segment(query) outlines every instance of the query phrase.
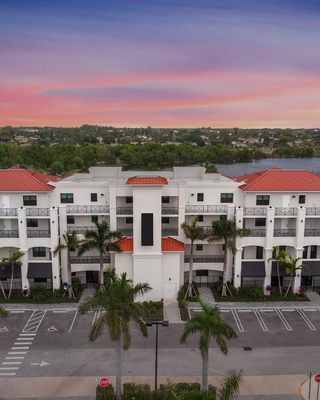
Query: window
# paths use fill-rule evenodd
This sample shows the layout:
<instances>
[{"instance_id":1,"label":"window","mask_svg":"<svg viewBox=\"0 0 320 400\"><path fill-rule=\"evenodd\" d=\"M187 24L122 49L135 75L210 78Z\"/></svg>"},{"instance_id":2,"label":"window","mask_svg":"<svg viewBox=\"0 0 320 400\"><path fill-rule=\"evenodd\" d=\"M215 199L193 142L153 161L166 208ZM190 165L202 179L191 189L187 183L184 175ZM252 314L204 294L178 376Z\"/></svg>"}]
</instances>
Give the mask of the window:
<instances>
[{"instance_id":1,"label":"window","mask_svg":"<svg viewBox=\"0 0 320 400\"><path fill-rule=\"evenodd\" d=\"M170 197L168 196L162 196L162 203L170 203Z\"/></svg>"},{"instance_id":2,"label":"window","mask_svg":"<svg viewBox=\"0 0 320 400\"><path fill-rule=\"evenodd\" d=\"M304 246L303 249L304 249L303 252L302 258L305 259L309 258L308 257L308 246Z\"/></svg>"},{"instance_id":3,"label":"window","mask_svg":"<svg viewBox=\"0 0 320 400\"><path fill-rule=\"evenodd\" d=\"M47 283L47 278L34 278L34 283Z\"/></svg>"},{"instance_id":4,"label":"window","mask_svg":"<svg viewBox=\"0 0 320 400\"><path fill-rule=\"evenodd\" d=\"M223 203L233 203L233 193L221 193L221 198L220 202Z\"/></svg>"},{"instance_id":5,"label":"window","mask_svg":"<svg viewBox=\"0 0 320 400\"><path fill-rule=\"evenodd\" d=\"M75 248L74 247L70 247L70 252L74 252L75 250Z\"/></svg>"},{"instance_id":6,"label":"window","mask_svg":"<svg viewBox=\"0 0 320 400\"><path fill-rule=\"evenodd\" d=\"M98 222L98 216L92 215L91 218L91 222Z\"/></svg>"},{"instance_id":7,"label":"window","mask_svg":"<svg viewBox=\"0 0 320 400\"><path fill-rule=\"evenodd\" d=\"M282 251L286 251L286 246L279 246L279 251L281 252Z\"/></svg>"},{"instance_id":8,"label":"window","mask_svg":"<svg viewBox=\"0 0 320 400\"><path fill-rule=\"evenodd\" d=\"M44 247L34 247L33 250L33 257L46 257L46 248Z\"/></svg>"},{"instance_id":9,"label":"window","mask_svg":"<svg viewBox=\"0 0 320 400\"><path fill-rule=\"evenodd\" d=\"M256 259L263 259L263 247L257 246L256 249Z\"/></svg>"},{"instance_id":10,"label":"window","mask_svg":"<svg viewBox=\"0 0 320 400\"><path fill-rule=\"evenodd\" d=\"M73 193L61 193L60 196L60 202L63 203L72 203L74 202L73 197Z\"/></svg>"},{"instance_id":11,"label":"window","mask_svg":"<svg viewBox=\"0 0 320 400\"><path fill-rule=\"evenodd\" d=\"M91 202L97 202L97 193L91 193Z\"/></svg>"},{"instance_id":12,"label":"window","mask_svg":"<svg viewBox=\"0 0 320 400\"><path fill-rule=\"evenodd\" d=\"M126 217L126 224L132 224L133 222L133 217Z\"/></svg>"},{"instance_id":13,"label":"window","mask_svg":"<svg viewBox=\"0 0 320 400\"><path fill-rule=\"evenodd\" d=\"M203 222L203 215L198 215L198 220L199 222Z\"/></svg>"},{"instance_id":14,"label":"window","mask_svg":"<svg viewBox=\"0 0 320 400\"><path fill-rule=\"evenodd\" d=\"M313 245L312 247L311 245L310 258L312 259L316 259L317 257L317 246Z\"/></svg>"},{"instance_id":15,"label":"window","mask_svg":"<svg viewBox=\"0 0 320 400\"><path fill-rule=\"evenodd\" d=\"M131 196L126 196L126 204L132 204L133 202L133 197Z\"/></svg>"},{"instance_id":16,"label":"window","mask_svg":"<svg viewBox=\"0 0 320 400\"><path fill-rule=\"evenodd\" d=\"M201 244L196 244L196 251L202 251L203 249L203 245Z\"/></svg>"},{"instance_id":17,"label":"window","mask_svg":"<svg viewBox=\"0 0 320 400\"><path fill-rule=\"evenodd\" d=\"M197 201L202 202L204 201L204 194L202 193L197 193Z\"/></svg>"},{"instance_id":18,"label":"window","mask_svg":"<svg viewBox=\"0 0 320 400\"><path fill-rule=\"evenodd\" d=\"M266 218L256 218L255 221L255 226L266 226Z\"/></svg>"},{"instance_id":19,"label":"window","mask_svg":"<svg viewBox=\"0 0 320 400\"><path fill-rule=\"evenodd\" d=\"M227 216L225 215L220 215L220 220L226 220L227 218Z\"/></svg>"},{"instance_id":20,"label":"window","mask_svg":"<svg viewBox=\"0 0 320 400\"><path fill-rule=\"evenodd\" d=\"M169 224L170 222L170 218L168 217L162 217L162 223L165 224Z\"/></svg>"},{"instance_id":21,"label":"window","mask_svg":"<svg viewBox=\"0 0 320 400\"><path fill-rule=\"evenodd\" d=\"M269 200L270 196L268 195L257 195L256 200L256 205L269 205Z\"/></svg>"},{"instance_id":22,"label":"window","mask_svg":"<svg viewBox=\"0 0 320 400\"><path fill-rule=\"evenodd\" d=\"M38 227L38 219L27 219L27 227Z\"/></svg>"},{"instance_id":23,"label":"window","mask_svg":"<svg viewBox=\"0 0 320 400\"><path fill-rule=\"evenodd\" d=\"M299 204L305 204L306 200L306 195L299 195Z\"/></svg>"},{"instance_id":24,"label":"window","mask_svg":"<svg viewBox=\"0 0 320 400\"><path fill-rule=\"evenodd\" d=\"M196 276L208 276L208 270L196 270Z\"/></svg>"},{"instance_id":25,"label":"window","mask_svg":"<svg viewBox=\"0 0 320 400\"><path fill-rule=\"evenodd\" d=\"M67 216L67 224L74 224L75 222L75 217L73 216Z\"/></svg>"},{"instance_id":26,"label":"window","mask_svg":"<svg viewBox=\"0 0 320 400\"><path fill-rule=\"evenodd\" d=\"M24 195L23 198L23 205L26 206L36 206L37 204L37 199L36 195Z\"/></svg>"}]
</instances>

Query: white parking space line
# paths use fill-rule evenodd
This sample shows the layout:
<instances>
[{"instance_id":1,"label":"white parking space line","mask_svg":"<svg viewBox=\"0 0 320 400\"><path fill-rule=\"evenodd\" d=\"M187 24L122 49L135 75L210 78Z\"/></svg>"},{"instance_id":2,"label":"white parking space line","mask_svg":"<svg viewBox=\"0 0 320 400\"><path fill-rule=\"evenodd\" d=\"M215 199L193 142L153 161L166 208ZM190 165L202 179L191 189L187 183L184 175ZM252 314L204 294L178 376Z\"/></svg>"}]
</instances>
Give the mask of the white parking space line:
<instances>
[{"instance_id":1,"label":"white parking space line","mask_svg":"<svg viewBox=\"0 0 320 400\"><path fill-rule=\"evenodd\" d=\"M73 312L73 313L70 319L68 324L66 332L67 331L69 333L71 332L75 321L78 313L78 310L74 311Z\"/></svg>"},{"instance_id":2,"label":"white parking space line","mask_svg":"<svg viewBox=\"0 0 320 400\"><path fill-rule=\"evenodd\" d=\"M231 310L224 309L220 309L220 312L225 313L229 313L230 311Z\"/></svg>"},{"instance_id":3,"label":"white parking space line","mask_svg":"<svg viewBox=\"0 0 320 400\"><path fill-rule=\"evenodd\" d=\"M100 311L96 311L94 315L93 322L92 323L92 327L97 319L98 321L98 319L100 316Z\"/></svg>"},{"instance_id":4,"label":"white parking space line","mask_svg":"<svg viewBox=\"0 0 320 400\"><path fill-rule=\"evenodd\" d=\"M285 308L281 309L281 311L288 312L295 312L296 310L297 309L289 308Z\"/></svg>"},{"instance_id":5,"label":"white parking space line","mask_svg":"<svg viewBox=\"0 0 320 400\"><path fill-rule=\"evenodd\" d=\"M309 319L308 318L304 313L302 310L298 309L297 310L297 311L306 323L311 330L316 330L316 329Z\"/></svg>"},{"instance_id":6,"label":"white parking space line","mask_svg":"<svg viewBox=\"0 0 320 400\"><path fill-rule=\"evenodd\" d=\"M273 312L276 310L272 309L261 309L258 311L263 312Z\"/></svg>"},{"instance_id":7,"label":"white parking space line","mask_svg":"<svg viewBox=\"0 0 320 400\"><path fill-rule=\"evenodd\" d=\"M16 375L16 373L0 373L0 376L11 376Z\"/></svg>"},{"instance_id":8,"label":"white parking space line","mask_svg":"<svg viewBox=\"0 0 320 400\"><path fill-rule=\"evenodd\" d=\"M316 308L307 308L302 310L305 312L308 311L314 311L312 312L317 311L319 310Z\"/></svg>"},{"instance_id":9,"label":"white parking space line","mask_svg":"<svg viewBox=\"0 0 320 400\"><path fill-rule=\"evenodd\" d=\"M33 333L37 332L43 321L48 311L46 310L34 310L24 327L23 326L22 332L33 332Z\"/></svg>"},{"instance_id":10,"label":"white parking space line","mask_svg":"<svg viewBox=\"0 0 320 400\"><path fill-rule=\"evenodd\" d=\"M66 313L69 311L67 310L57 310L53 311L53 313Z\"/></svg>"},{"instance_id":11,"label":"white parking space line","mask_svg":"<svg viewBox=\"0 0 320 400\"><path fill-rule=\"evenodd\" d=\"M280 319L283 323L285 327L288 331L292 331L292 330L291 326L290 326L280 310L279 309L275 309L276 312Z\"/></svg>"},{"instance_id":12,"label":"white parking space line","mask_svg":"<svg viewBox=\"0 0 320 400\"><path fill-rule=\"evenodd\" d=\"M242 310L238 309L237 312L240 313L246 313L254 311L251 309L240 309Z\"/></svg>"},{"instance_id":13,"label":"white parking space line","mask_svg":"<svg viewBox=\"0 0 320 400\"><path fill-rule=\"evenodd\" d=\"M25 311L17 310L14 310L10 311L10 313L25 313Z\"/></svg>"},{"instance_id":14,"label":"white parking space line","mask_svg":"<svg viewBox=\"0 0 320 400\"><path fill-rule=\"evenodd\" d=\"M268 331L268 330L258 310L255 309L253 310L263 331Z\"/></svg>"},{"instance_id":15,"label":"white parking space line","mask_svg":"<svg viewBox=\"0 0 320 400\"><path fill-rule=\"evenodd\" d=\"M244 332L244 330L239 317L236 310L232 309L231 311L237 325L238 329L240 332Z\"/></svg>"}]
</instances>

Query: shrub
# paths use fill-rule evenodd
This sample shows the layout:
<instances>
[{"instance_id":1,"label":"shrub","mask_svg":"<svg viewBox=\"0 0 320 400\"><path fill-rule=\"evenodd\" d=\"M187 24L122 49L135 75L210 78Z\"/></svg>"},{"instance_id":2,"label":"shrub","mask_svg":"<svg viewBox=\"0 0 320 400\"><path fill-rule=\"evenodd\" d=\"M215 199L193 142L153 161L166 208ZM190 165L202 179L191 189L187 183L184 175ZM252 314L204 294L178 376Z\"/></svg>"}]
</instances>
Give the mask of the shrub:
<instances>
[{"instance_id":1,"label":"shrub","mask_svg":"<svg viewBox=\"0 0 320 400\"><path fill-rule=\"evenodd\" d=\"M76 277L75 277L73 278L72 279L72 287L74 291L78 293L81 289L82 287L80 278Z\"/></svg>"},{"instance_id":2,"label":"shrub","mask_svg":"<svg viewBox=\"0 0 320 400\"><path fill-rule=\"evenodd\" d=\"M125 383L123 386L123 400L132 400L133 396L135 399L144 400L149 400L151 399L151 395L150 386L147 384L140 384L136 385L131 383Z\"/></svg>"},{"instance_id":3,"label":"shrub","mask_svg":"<svg viewBox=\"0 0 320 400\"><path fill-rule=\"evenodd\" d=\"M186 291L188 286L188 282L187 281L181 288L178 293L178 300L184 300L185 298ZM197 294L197 296L199 296L199 292L197 283L193 281L193 285ZM188 298L189 301L192 301L192 299ZM195 300L196 302L196 298L194 298Z\"/></svg>"},{"instance_id":4,"label":"shrub","mask_svg":"<svg viewBox=\"0 0 320 400\"><path fill-rule=\"evenodd\" d=\"M263 292L262 288L256 285L247 285L247 286L239 288L238 293L239 291L239 295L241 295L243 301L263 301L265 298L264 292Z\"/></svg>"},{"instance_id":5,"label":"shrub","mask_svg":"<svg viewBox=\"0 0 320 400\"><path fill-rule=\"evenodd\" d=\"M105 400L114 400L115 398L115 393L112 384L109 384L105 389ZM104 388L99 385L98 385L96 389L96 400L104 400Z\"/></svg>"},{"instance_id":6,"label":"shrub","mask_svg":"<svg viewBox=\"0 0 320 400\"><path fill-rule=\"evenodd\" d=\"M40 301L44 301L47 299L52 296L52 295L47 287L39 284L35 284L29 291L29 295L28 297L32 300L42 302Z\"/></svg>"}]
</instances>

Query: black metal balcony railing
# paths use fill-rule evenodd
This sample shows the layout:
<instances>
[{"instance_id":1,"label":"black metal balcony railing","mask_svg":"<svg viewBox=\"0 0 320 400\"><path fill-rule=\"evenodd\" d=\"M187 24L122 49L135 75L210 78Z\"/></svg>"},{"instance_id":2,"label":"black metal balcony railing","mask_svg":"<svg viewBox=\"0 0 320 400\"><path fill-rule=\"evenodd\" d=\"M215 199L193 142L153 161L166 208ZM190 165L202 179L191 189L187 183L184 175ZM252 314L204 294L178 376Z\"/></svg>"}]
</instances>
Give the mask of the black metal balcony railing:
<instances>
[{"instance_id":1,"label":"black metal balcony railing","mask_svg":"<svg viewBox=\"0 0 320 400\"><path fill-rule=\"evenodd\" d=\"M224 261L224 256L208 255L198 256L198 255L193 257L193 262L196 263L223 263ZM185 255L184 258L184 263L189 263L190 261L190 255Z\"/></svg>"},{"instance_id":2,"label":"black metal balcony railing","mask_svg":"<svg viewBox=\"0 0 320 400\"><path fill-rule=\"evenodd\" d=\"M185 212L188 213L213 213L226 214L228 209L229 208L225 205L186 205L185 208Z\"/></svg>"},{"instance_id":3,"label":"black metal balcony railing","mask_svg":"<svg viewBox=\"0 0 320 400\"><path fill-rule=\"evenodd\" d=\"M276 237L295 237L296 235L296 229L274 229L274 233L273 236Z\"/></svg>"},{"instance_id":4,"label":"black metal balcony railing","mask_svg":"<svg viewBox=\"0 0 320 400\"><path fill-rule=\"evenodd\" d=\"M19 238L19 231L17 230L0 230L0 238Z\"/></svg>"},{"instance_id":5,"label":"black metal balcony railing","mask_svg":"<svg viewBox=\"0 0 320 400\"><path fill-rule=\"evenodd\" d=\"M255 207L251 207L253 208L244 208L243 214L247 216L254 215L254 216L259 215L266 215L267 213L267 209L264 207L259 208Z\"/></svg>"},{"instance_id":6,"label":"black metal balcony railing","mask_svg":"<svg viewBox=\"0 0 320 400\"><path fill-rule=\"evenodd\" d=\"M85 231L90 231L97 230L96 226L68 226L67 228L67 232L71 234L74 231L76 231L77 234L84 234L87 232Z\"/></svg>"},{"instance_id":7,"label":"black metal balcony railing","mask_svg":"<svg viewBox=\"0 0 320 400\"><path fill-rule=\"evenodd\" d=\"M297 209L295 208L275 208L275 215L285 215L283 216L292 215L297 215Z\"/></svg>"},{"instance_id":8,"label":"black metal balcony railing","mask_svg":"<svg viewBox=\"0 0 320 400\"><path fill-rule=\"evenodd\" d=\"M84 257L71 256L70 259L71 264L100 264L100 257L98 256L82 256ZM111 262L110 259L110 255L108 255L103 257L103 263L109 264Z\"/></svg>"},{"instance_id":9,"label":"black metal balcony railing","mask_svg":"<svg viewBox=\"0 0 320 400\"><path fill-rule=\"evenodd\" d=\"M73 214L77 213L77 214L81 213L100 214L106 214L110 212L109 209L109 205L100 206L98 205L72 205L68 205L66 208L66 212L69 213Z\"/></svg>"},{"instance_id":10,"label":"black metal balcony railing","mask_svg":"<svg viewBox=\"0 0 320 400\"><path fill-rule=\"evenodd\" d=\"M50 214L50 209L48 208L27 208L26 211L26 215L29 216L49 216Z\"/></svg>"},{"instance_id":11,"label":"black metal balcony railing","mask_svg":"<svg viewBox=\"0 0 320 400\"><path fill-rule=\"evenodd\" d=\"M178 207L162 207L162 210L161 211L163 215L169 215L178 214Z\"/></svg>"},{"instance_id":12,"label":"black metal balcony railing","mask_svg":"<svg viewBox=\"0 0 320 400\"><path fill-rule=\"evenodd\" d=\"M305 229L304 231L304 235L305 237L309 236L307 237L313 237L311 236L315 237L320 236L320 229Z\"/></svg>"},{"instance_id":13,"label":"black metal balcony railing","mask_svg":"<svg viewBox=\"0 0 320 400\"><path fill-rule=\"evenodd\" d=\"M116 214L119 215L133 215L133 207L117 207L116 210Z\"/></svg>"},{"instance_id":14,"label":"black metal balcony railing","mask_svg":"<svg viewBox=\"0 0 320 400\"><path fill-rule=\"evenodd\" d=\"M162 234L163 238L165 236L178 236L178 228L165 228L163 229L162 230Z\"/></svg>"},{"instance_id":15,"label":"black metal balcony railing","mask_svg":"<svg viewBox=\"0 0 320 400\"><path fill-rule=\"evenodd\" d=\"M132 237L133 237L133 228L120 228L116 230L121 233L123 236Z\"/></svg>"},{"instance_id":16,"label":"black metal balcony railing","mask_svg":"<svg viewBox=\"0 0 320 400\"><path fill-rule=\"evenodd\" d=\"M249 237L265 237L266 235L266 230L264 229L251 229L250 228L251 232L248 236Z\"/></svg>"},{"instance_id":17,"label":"black metal balcony railing","mask_svg":"<svg viewBox=\"0 0 320 400\"><path fill-rule=\"evenodd\" d=\"M50 238L51 234L50 230L27 230L27 237L30 238Z\"/></svg>"},{"instance_id":18,"label":"black metal balcony railing","mask_svg":"<svg viewBox=\"0 0 320 400\"><path fill-rule=\"evenodd\" d=\"M17 216L17 208L0 208L0 216Z\"/></svg>"},{"instance_id":19,"label":"black metal balcony railing","mask_svg":"<svg viewBox=\"0 0 320 400\"><path fill-rule=\"evenodd\" d=\"M318 207L307 207L306 210L306 215L320 215L320 208Z\"/></svg>"}]
</instances>

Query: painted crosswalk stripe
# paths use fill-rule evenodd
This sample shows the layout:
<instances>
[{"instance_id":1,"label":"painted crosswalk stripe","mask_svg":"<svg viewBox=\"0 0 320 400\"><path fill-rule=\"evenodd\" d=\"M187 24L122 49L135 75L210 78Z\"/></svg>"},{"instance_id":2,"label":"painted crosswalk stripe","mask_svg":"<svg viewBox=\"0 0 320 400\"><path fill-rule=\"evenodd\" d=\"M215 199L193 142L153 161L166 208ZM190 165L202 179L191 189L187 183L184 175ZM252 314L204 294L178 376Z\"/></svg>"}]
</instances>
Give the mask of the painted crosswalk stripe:
<instances>
[{"instance_id":1,"label":"painted crosswalk stripe","mask_svg":"<svg viewBox=\"0 0 320 400\"><path fill-rule=\"evenodd\" d=\"M28 349L31 347L27 346L22 346L24 347L12 347L11 350L21 350Z\"/></svg>"},{"instance_id":2,"label":"painted crosswalk stripe","mask_svg":"<svg viewBox=\"0 0 320 400\"><path fill-rule=\"evenodd\" d=\"M0 367L0 370L16 370L20 368L18 367L3 367L5 368Z\"/></svg>"},{"instance_id":3,"label":"painted crosswalk stripe","mask_svg":"<svg viewBox=\"0 0 320 400\"><path fill-rule=\"evenodd\" d=\"M8 360L11 359L9 360L18 359L24 359L24 357L7 357L4 359Z\"/></svg>"},{"instance_id":4,"label":"painted crosswalk stripe","mask_svg":"<svg viewBox=\"0 0 320 400\"><path fill-rule=\"evenodd\" d=\"M8 354L27 354L27 352L8 352Z\"/></svg>"},{"instance_id":5,"label":"painted crosswalk stripe","mask_svg":"<svg viewBox=\"0 0 320 400\"><path fill-rule=\"evenodd\" d=\"M12 376L16 375L16 373L0 373L0 376Z\"/></svg>"},{"instance_id":6,"label":"painted crosswalk stripe","mask_svg":"<svg viewBox=\"0 0 320 400\"><path fill-rule=\"evenodd\" d=\"M34 338L32 337L26 337L22 338L17 338L16 340L24 341L29 340L34 340Z\"/></svg>"},{"instance_id":7,"label":"painted crosswalk stripe","mask_svg":"<svg viewBox=\"0 0 320 400\"><path fill-rule=\"evenodd\" d=\"M21 362L2 362L2 365L15 365L16 364L17 365L23 363Z\"/></svg>"},{"instance_id":8,"label":"painted crosswalk stripe","mask_svg":"<svg viewBox=\"0 0 320 400\"><path fill-rule=\"evenodd\" d=\"M36 333L20 333L19 336L22 337L27 337L36 336Z\"/></svg>"}]
</instances>

